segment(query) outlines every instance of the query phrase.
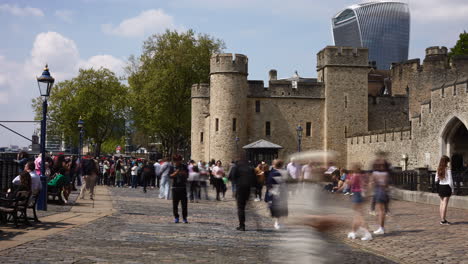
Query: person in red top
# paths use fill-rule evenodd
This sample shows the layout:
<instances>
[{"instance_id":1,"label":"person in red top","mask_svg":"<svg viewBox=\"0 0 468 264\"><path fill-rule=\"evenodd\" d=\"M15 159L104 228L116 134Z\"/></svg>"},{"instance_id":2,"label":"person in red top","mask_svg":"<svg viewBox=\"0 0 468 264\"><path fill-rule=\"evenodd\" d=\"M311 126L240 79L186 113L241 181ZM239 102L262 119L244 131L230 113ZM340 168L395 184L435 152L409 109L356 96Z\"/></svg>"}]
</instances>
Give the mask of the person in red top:
<instances>
[{"instance_id":1,"label":"person in red top","mask_svg":"<svg viewBox=\"0 0 468 264\"><path fill-rule=\"evenodd\" d=\"M368 240L372 240L372 234L368 231L368 227L363 216L364 190L365 192L364 188L367 184L367 179L365 174L361 172L361 166L358 164L354 164L351 172L349 176L349 183L351 192L353 193L352 198L353 208L355 212L353 219L352 227L352 231L348 234L348 238L352 239L356 239L356 237L361 236L361 240L367 241Z\"/></svg>"}]
</instances>

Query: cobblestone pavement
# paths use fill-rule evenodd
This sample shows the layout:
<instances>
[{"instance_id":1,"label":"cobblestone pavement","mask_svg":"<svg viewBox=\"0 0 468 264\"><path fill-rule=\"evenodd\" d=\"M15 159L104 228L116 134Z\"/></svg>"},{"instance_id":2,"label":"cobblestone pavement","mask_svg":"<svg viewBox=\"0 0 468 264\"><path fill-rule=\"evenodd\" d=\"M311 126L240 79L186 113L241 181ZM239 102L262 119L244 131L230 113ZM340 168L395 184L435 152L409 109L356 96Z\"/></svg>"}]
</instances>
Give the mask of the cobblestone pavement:
<instances>
[{"instance_id":1,"label":"cobblestone pavement","mask_svg":"<svg viewBox=\"0 0 468 264\"><path fill-rule=\"evenodd\" d=\"M373 253L355 248L315 233L309 229L297 229L291 228L281 231L273 230L271 221L266 215L264 203L252 203L248 217L247 232L236 231L237 221L235 204L232 198L222 202L204 201L197 203L189 203L189 224L173 224L171 201L157 199L157 190L150 190L145 195L140 189L112 188L113 201L116 213L81 226L48 237L35 240L5 251L0 252L0 263L173 263L321 263L317 260L325 260L329 263L343 262L348 263L395 263ZM309 246L303 248L304 244Z\"/></svg>"},{"instance_id":2,"label":"cobblestone pavement","mask_svg":"<svg viewBox=\"0 0 468 264\"><path fill-rule=\"evenodd\" d=\"M396 260L400 262L411 263L468 263L468 210L461 209L449 208L447 218L453 224L449 226L441 226L439 223L439 206L402 201L392 201L390 205L390 215L386 220L386 234L382 236L374 236L373 241L368 241L352 240L346 239L347 243ZM341 201L345 205L351 206L349 198L340 194L329 194L333 200ZM366 217L371 229L374 230L377 228L375 217L371 216L367 214ZM337 231L333 236L345 239L345 232Z\"/></svg>"}]
</instances>

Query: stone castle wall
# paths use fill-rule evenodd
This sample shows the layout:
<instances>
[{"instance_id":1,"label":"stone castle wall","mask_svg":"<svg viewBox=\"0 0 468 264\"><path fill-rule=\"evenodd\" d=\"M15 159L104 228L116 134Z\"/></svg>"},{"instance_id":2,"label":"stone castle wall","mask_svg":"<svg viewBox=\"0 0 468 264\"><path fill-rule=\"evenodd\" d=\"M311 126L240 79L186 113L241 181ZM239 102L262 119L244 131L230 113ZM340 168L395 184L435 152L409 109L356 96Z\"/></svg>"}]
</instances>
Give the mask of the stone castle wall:
<instances>
[{"instance_id":1,"label":"stone castle wall","mask_svg":"<svg viewBox=\"0 0 468 264\"><path fill-rule=\"evenodd\" d=\"M468 127L468 79L464 77L455 82L451 85L432 90L430 99L421 106L420 111L420 115L416 116L411 119L411 128L404 128L400 131L395 131L376 133L369 135L363 135L356 137L351 137L347 139L347 147L348 157L347 166L351 166L352 163L357 162L364 164L365 168L369 167L377 151L384 151L390 154L388 158L391 163L396 166L400 166L403 156L407 157L407 162L408 168L428 167L435 170L441 155L447 155L451 156L450 147L445 144L444 139L452 128L458 122Z\"/></svg>"},{"instance_id":2,"label":"stone castle wall","mask_svg":"<svg viewBox=\"0 0 468 264\"><path fill-rule=\"evenodd\" d=\"M209 97L209 84L196 84L192 86L191 91L192 98L191 103L191 137L192 159L197 160L205 160L205 145L208 144L209 137L206 133L205 124L206 123L205 119L208 119L209 115L210 98Z\"/></svg>"},{"instance_id":3,"label":"stone castle wall","mask_svg":"<svg viewBox=\"0 0 468 264\"><path fill-rule=\"evenodd\" d=\"M464 57L454 58L451 65L447 52L447 48L443 47L430 47L426 49L426 56L422 66L419 59L415 59L399 64L394 64L391 71L392 81L392 95L409 95L409 116L411 117L419 114L421 104L430 99L431 95L430 91L434 87L439 87L448 82L455 80L461 74L468 71L468 59Z\"/></svg>"},{"instance_id":4,"label":"stone castle wall","mask_svg":"<svg viewBox=\"0 0 468 264\"><path fill-rule=\"evenodd\" d=\"M296 129L299 124L303 129L302 145L301 143L302 150L312 150L323 149L324 139L323 121L324 109L324 99L309 99L287 98L275 97L277 98L250 97L248 101L247 113L249 117L248 122L248 142L254 142L260 139L264 139L284 147L279 152L279 158L286 160L290 154L297 152L298 143L297 142L297 134ZM267 136L265 132L266 122L270 122L271 128L271 135ZM309 137L306 133L306 123L311 122L311 133ZM260 113L255 112L255 101L260 101Z\"/></svg>"},{"instance_id":5,"label":"stone castle wall","mask_svg":"<svg viewBox=\"0 0 468 264\"><path fill-rule=\"evenodd\" d=\"M408 114L408 98L405 96L368 96L368 131L382 130L394 128L405 127L410 125Z\"/></svg>"},{"instance_id":6,"label":"stone castle wall","mask_svg":"<svg viewBox=\"0 0 468 264\"><path fill-rule=\"evenodd\" d=\"M367 132L368 124L368 109L367 105L368 97L368 50L364 49L333 47L327 47L317 54L317 67L319 79L322 78L325 85L324 128L324 150L331 150L336 151L341 154L336 162L338 166L345 166L347 158L346 145L346 136Z\"/></svg>"}]
</instances>

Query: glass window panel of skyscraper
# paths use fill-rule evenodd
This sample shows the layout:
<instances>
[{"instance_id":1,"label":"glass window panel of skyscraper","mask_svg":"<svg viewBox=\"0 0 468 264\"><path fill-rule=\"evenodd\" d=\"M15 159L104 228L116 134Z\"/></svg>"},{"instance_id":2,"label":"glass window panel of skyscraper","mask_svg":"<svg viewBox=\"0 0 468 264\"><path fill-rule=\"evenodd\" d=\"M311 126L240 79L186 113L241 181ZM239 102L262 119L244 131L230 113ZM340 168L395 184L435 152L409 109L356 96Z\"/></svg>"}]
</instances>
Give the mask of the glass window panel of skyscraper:
<instances>
[{"instance_id":1,"label":"glass window panel of skyscraper","mask_svg":"<svg viewBox=\"0 0 468 264\"><path fill-rule=\"evenodd\" d=\"M369 61L376 61L377 68L382 69L390 69L391 63L405 61L408 59L410 24L410 14L408 4L405 0L378 0L374 1L367 1L363 3L350 6L337 14L332 20L334 41L336 46L364 47L369 48Z\"/></svg>"}]
</instances>

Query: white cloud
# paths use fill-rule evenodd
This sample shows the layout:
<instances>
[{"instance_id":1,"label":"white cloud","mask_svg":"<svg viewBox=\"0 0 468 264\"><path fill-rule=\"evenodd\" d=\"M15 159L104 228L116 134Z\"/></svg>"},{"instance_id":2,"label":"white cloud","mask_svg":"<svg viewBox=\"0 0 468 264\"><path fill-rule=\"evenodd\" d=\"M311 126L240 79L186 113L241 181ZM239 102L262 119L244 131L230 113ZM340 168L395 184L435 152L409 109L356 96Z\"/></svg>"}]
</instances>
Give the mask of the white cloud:
<instances>
[{"instance_id":1,"label":"white cloud","mask_svg":"<svg viewBox=\"0 0 468 264\"><path fill-rule=\"evenodd\" d=\"M112 71L118 76L123 76L125 63L124 61L114 57L110 55L97 55L92 57L87 60L80 63L79 66L81 68L92 68L97 69L101 67L103 67L108 69Z\"/></svg>"},{"instance_id":2,"label":"white cloud","mask_svg":"<svg viewBox=\"0 0 468 264\"><path fill-rule=\"evenodd\" d=\"M412 16L416 22L423 23L443 22L460 21L468 21L468 2L464 0L447 0L443 1L437 0L411 0L410 3L411 12Z\"/></svg>"},{"instance_id":3,"label":"white cloud","mask_svg":"<svg viewBox=\"0 0 468 264\"><path fill-rule=\"evenodd\" d=\"M16 5L5 4L1 4L3 5L0 5L0 11L6 12L16 16L32 16L43 17L44 15L43 11L42 10L38 8L26 7L20 7Z\"/></svg>"},{"instance_id":4,"label":"white cloud","mask_svg":"<svg viewBox=\"0 0 468 264\"><path fill-rule=\"evenodd\" d=\"M68 23L72 23L73 21L73 17L72 19L73 13L71 10L56 10L54 15L63 21Z\"/></svg>"},{"instance_id":5,"label":"white cloud","mask_svg":"<svg viewBox=\"0 0 468 264\"><path fill-rule=\"evenodd\" d=\"M22 63L15 63L0 55L0 65L7 65L9 66L0 68L0 96L3 98L21 98L26 96L35 97L37 92L35 77L40 75L42 70L47 62L52 76L59 82L75 77L78 72L79 68L96 68L105 67L116 73L117 76L121 76L124 72L123 68L125 64L123 60L114 57L106 54L94 56L86 59L81 58L76 44L73 40L63 36L56 32L45 32L37 35L34 41L29 57ZM17 102L6 99L0 99L0 105L4 104L13 105Z\"/></svg>"},{"instance_id":6,"label":"white cloud","mask_svg":"<svg viewBox=\"0 0 468 264\"><path fill-rule=\"evenodd\" d=\"M153 10L142 11L138 16L131 18L123 20L119 25L115 26L111 24L104 24L101 26L103 31L108 34L121 36L126 37L142 37L150 34L163 32L167 29L176 29L181 28L175 25L173 17L167 14L161 9L151 9Z\"/></svg>"}]
</instances>

